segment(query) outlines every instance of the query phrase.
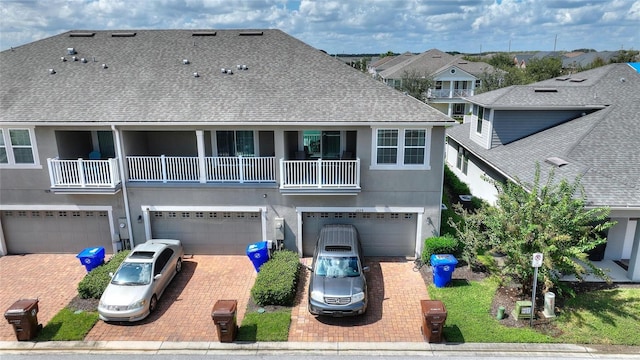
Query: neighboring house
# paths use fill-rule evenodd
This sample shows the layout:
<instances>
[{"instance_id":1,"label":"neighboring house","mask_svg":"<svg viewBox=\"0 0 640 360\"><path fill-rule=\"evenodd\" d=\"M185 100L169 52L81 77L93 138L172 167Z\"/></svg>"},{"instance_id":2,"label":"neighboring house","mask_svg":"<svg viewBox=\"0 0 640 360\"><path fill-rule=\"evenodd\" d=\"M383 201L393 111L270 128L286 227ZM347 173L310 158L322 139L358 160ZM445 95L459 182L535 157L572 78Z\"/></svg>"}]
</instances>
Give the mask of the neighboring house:
<instances>
[{"instance_id":1,"label":"neighboring house","mask_svg":"<svg viewBox=\"0 0 640 360\"><path fill-rule=\"evenodd\" d=\"M392 66L379 73L379 78L388 85L398 89L402 87L402 78L417 76L434 80L434 87L427 90L428 103L450 117L461 119L469 110L468 105L462 98L473 95L475 90L480 87L482 73L491 73L498 70L486 63L468 61L459 56L454 56L436 49L432 49Z\"/></svg>"},{"instance_id":2,"label":"neighboring house","mask_svg":"<svg viewBox=\"0 0 640 360\"><path fill-rule=\"evenodd\" d=\"M187 254L245 254L247 244L271 239L305 256L310 256L323 223L351 223L359 229L366 255L417 256L425 238L439 233L444 155L445 128L454 122L424 103L395 90L278 30L148 30L72 31L0 52L0 225L0 253L78 253L86 247L104 246L108 253L155 238L176 238L182 240Z\"/></svg>"},{"instance_id":3,"label":"neighboring house","mask_svg":"<svg viewBox=\"0 0 640 360\"><path fill-rule=\"evenodd\" d=\"M634 281L640 281L640 168L640 79L637 64L611 64L602 67L568 76L556 78L528 85L512 86L481 94L467 99L473 106L473 114L465 117L464 125L447 130L446 161L455 173L470 186L472 194L495 204L497 194L496 189L482 177L500 181L517 178L532 184L536 163L541 164L543 177L552 167L555 171L556 179L565 178L572 181L580 175L589 207L610 207L610 217L618 223L608 231L608 239L603 258L628 263L628 277Z\"/></svg>"},{"instance_id":4,"label":"neighboring house","mask_svg":"<svg viewBox=\"0 0 640 360\"><path fill-rule=\"evenodd\" d=\"M417 55L410 52L406 52L397 56L386 56L372 63L368 68L369 72L374 78L379 79L380 72L384 71L390 67L394 66L407 60Z\"/></svg>"}]
</instances>

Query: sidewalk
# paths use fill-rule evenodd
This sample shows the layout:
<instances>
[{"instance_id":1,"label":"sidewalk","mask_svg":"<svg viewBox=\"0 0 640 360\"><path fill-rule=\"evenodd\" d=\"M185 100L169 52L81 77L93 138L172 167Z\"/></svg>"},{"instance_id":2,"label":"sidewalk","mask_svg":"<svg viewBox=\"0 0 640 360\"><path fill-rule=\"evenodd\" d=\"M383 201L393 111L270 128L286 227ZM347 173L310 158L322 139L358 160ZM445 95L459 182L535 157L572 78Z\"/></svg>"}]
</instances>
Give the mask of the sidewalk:
<instances>
[{"instance_id":1,"label":"sidewalk","mask_svg":"<svg viewBox=\"0 0 640 360\"><path fill-rule=\"evenodd\" d=\"M485 356L511 354L521 354L531 357L538 355L561 354L569 355L574 354L585 356L592 355L596 357L615 355L619 357L640 359L640 347L556 344L524 344L514 343L504 344L482 343L442 344L407 342L384 342L380 343L364 342L265 342L243 343L195 342L129 341L101 341L35 342L0 341L0 353L47 353L54 352L90 354L94 353L132 353L155 354L183 354L218 355L226 353L254 355L284 353L291 354L295 353L313 355L364 355L374 353L378 355L392 354L415 355L472 355Z\"/></svg>"}]
</instances>

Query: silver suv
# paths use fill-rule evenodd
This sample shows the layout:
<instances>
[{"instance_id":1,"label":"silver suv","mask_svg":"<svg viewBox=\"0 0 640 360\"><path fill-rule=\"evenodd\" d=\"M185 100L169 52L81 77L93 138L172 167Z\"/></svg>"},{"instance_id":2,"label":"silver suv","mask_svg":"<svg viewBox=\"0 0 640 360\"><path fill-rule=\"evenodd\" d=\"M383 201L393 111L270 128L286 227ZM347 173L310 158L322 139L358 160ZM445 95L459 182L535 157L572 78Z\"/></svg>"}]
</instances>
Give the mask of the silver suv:
<instances>
[{"instance_id":1,"label":"silver suv","mask_svg":"<svg viewBox=\"0 0 640 360\"><path fill-rule=\"evenodd\" d=\"M353 225L326 225L321 229L311 265L308 269L312 271L309 287L308 301L308 311L314 315L347 316L363 314L367 310L368 299L366 279L364 273L369 271L369 267L363 267L363 254L357 230Z\"/></svg>"}]
</instances>

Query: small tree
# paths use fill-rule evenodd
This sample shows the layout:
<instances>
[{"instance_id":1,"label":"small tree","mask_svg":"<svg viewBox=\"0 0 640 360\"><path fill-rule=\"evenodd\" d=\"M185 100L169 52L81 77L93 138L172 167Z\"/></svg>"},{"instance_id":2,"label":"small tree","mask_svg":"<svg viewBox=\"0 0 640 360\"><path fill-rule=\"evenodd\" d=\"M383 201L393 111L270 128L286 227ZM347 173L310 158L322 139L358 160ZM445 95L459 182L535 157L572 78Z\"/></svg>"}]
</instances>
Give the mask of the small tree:
<instances>
[{"instance_id":1,"label":"small tree","mask_svg":"<svg viewBox=\"0 0 640 360\"><path fill-rule=\"evenodd\" d=\"M422 101L426 101L426 94L429 88L433 87L434 83L433 79L429 76L421 73L415 70L410 71L404 71L401 78L401 85L400 90L406 92L410 95Z\"/></svg>"},{"instance_id":2,"label":"small tree","mask_svg":"<svg viewBox=\"0 0 640 360\"><path fill-rule=\"evenodd\" d=\"M496 206L486 206L473 213L464 213L465 221L459 224L454 224L458 238L472 249L477 249L478 244L485 244L506 255L504 265L501 269L501 275L520 284L525 294L530 291L534 270L531 265L532 254L537 252L544 253L544 265L538 270L544 293L554 287L560 292L571 290L561 285L560 278L565 275L573 275L579 280L583 280L587 269L595 275L608 281L607 275L588 260L587 252L606 241L601 234L615 223L607 220L610 209L601 207L586 210L586 199L578 177L573 183L563 180L555 182L553 169L549 174L546 183L542 184L540 180L540 167L538 163L533 184L527 184L519 181L502 183L495 182L499 193Z\"/></svg>"}]
</instances>

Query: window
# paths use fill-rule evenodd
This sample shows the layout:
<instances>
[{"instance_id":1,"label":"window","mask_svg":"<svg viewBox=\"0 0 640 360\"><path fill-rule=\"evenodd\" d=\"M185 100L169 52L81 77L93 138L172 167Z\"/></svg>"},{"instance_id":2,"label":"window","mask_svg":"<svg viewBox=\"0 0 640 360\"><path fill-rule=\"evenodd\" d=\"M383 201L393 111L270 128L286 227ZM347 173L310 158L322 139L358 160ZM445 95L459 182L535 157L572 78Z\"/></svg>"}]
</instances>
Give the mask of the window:
<instances>
[{"instance_id":1,"label":"window","mask_svg":"<svg viewBox=\"0 0 640 360\"><path fill-rule=\"evenodd\" d=\"M375 155L372 166L380 168L396 168L400 167L413 168L427 168L429 164L428 160L430 132L428 129L376 129L375 133L374 150Z\"/></svg>"},{"instance_id":2,"label":"window","mask_svg":"<svg viewBox=\"0 0 640 360\"><path fill-rule=\"evenodd\" d=\"M442 88L443 82L441 81L436 81L435 88L437 90L441 90Z\"/></svg>"},{"instance_id":3,"label":"window","mask_svg":"<svg viewBox=\"0 0 640 360\"><path fill-rule=\"evenodd\" d=\"M33 134L31 129L26 129L12 128L6 129L2 128L0 131L0 165L38 165L35 148L32 135Z\"/></svg>"},{"instance_id":4,"label":"window","mask_svg":"<svg viewBox=\"0 0 640 360\"><path fill-rule=\"evenodd\" d=\"M476 79L475 82L475 89L479 89L481 86L481 81L480 79Z\"/></svg>"},{"instance_id":5,"label":"window","mask_svg":"<svg viewBox=\"0 0 640 360\"><path fill-rule=\"evenodd\" d=\"M479 117L477 118L476 131L478 134L482 134L482 129L483 119Z\"/></svg>"},{"instance_id":6,"label":"window","mask_svg":"<svg viewBox=\"0 0 640 360\"><path fill-rule=\"evenodd\" d=\"M251 157L255 155L254 136L253 131L216 131L217 152L218 156L238 156Z\"/></svg>"},{"instance_id":7,"label":"window","mask_svg":"<svg viewBox=\"0 0 640 360\"><path fill-rule=\"evenodd\" d=\"M460 146L458 146L456 168L460 170L463 174L467 175L468 165L468 155L466 150Z\"/></svg>"}]
</instances>

